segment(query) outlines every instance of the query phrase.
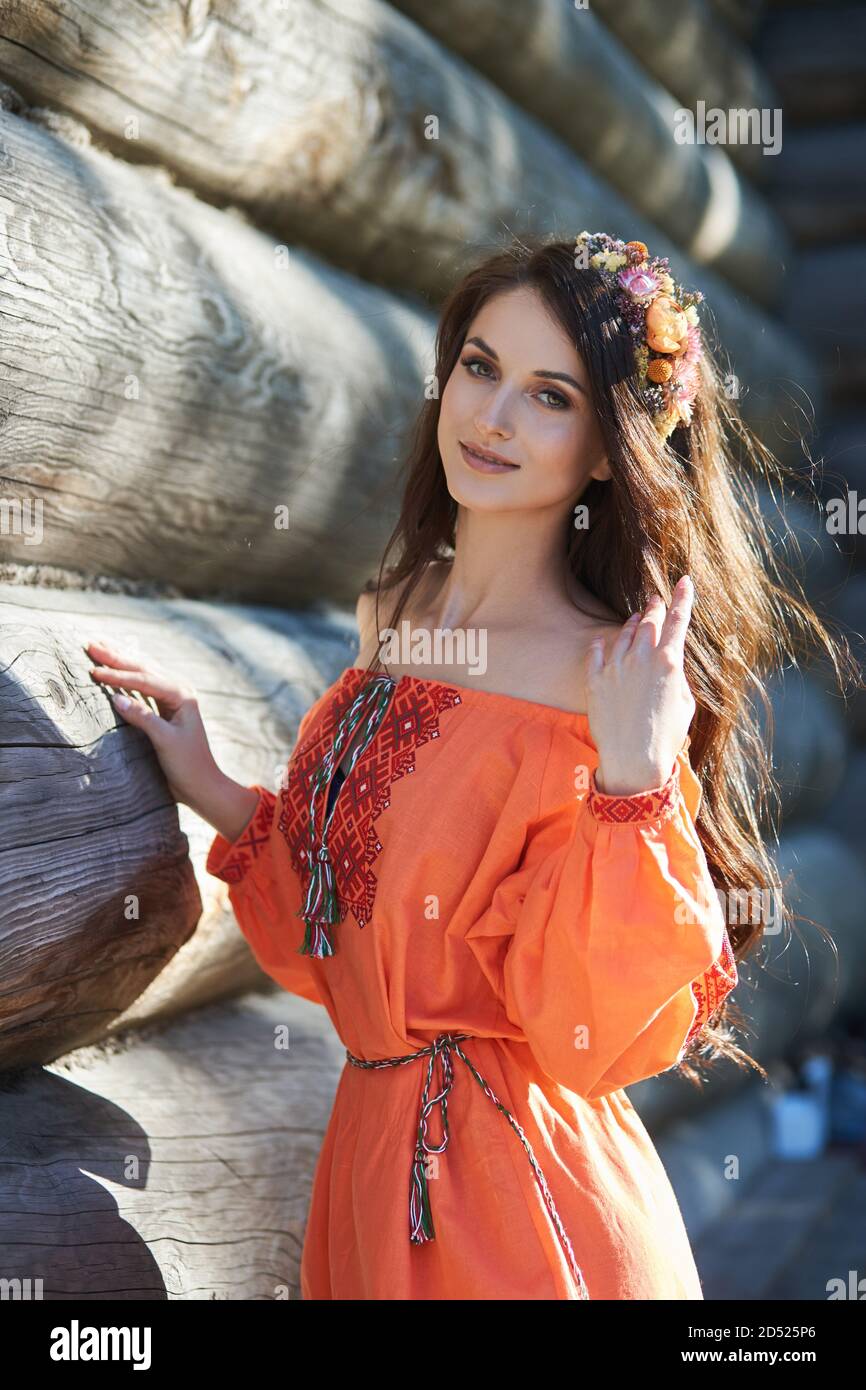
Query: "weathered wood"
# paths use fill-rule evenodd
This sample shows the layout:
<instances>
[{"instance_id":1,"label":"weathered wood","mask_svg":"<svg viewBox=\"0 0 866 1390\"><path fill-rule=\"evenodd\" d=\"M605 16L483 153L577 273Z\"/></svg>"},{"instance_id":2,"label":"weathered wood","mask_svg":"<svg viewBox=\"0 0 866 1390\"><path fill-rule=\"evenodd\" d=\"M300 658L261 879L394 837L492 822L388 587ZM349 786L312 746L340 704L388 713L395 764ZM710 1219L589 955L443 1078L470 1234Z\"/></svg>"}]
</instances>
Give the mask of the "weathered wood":
<instances>
[{"instance_id":1,"label":"weathered wood","mask_svg":"<svg viewBox=\"0 0 866 1390\"><path fill-rule=\"evenodd\" d=\"M422 403L435 326L429 316L293 251L286 258L264 235L152 176L92 149L78 148L14 115L0 115L0 147L5 150L7 199L0 207L1 295L7 345L0 373L7 499L44 507L39 547L20 534L5 534L3 559L39 563L172 583L185 592L284 604L308 602L325 595L348 605L377 565L399 501L393 481L409 427ZM790 379L819 397L807 358L765 318L743 305L722 355L745 384L762 388L745 394L744 415L778 441L775 408ZM725 305L711 302L706 329L724 331ZM81 304L89 302L83 331Z\"/></svg>"},{"instance_id":2,"label":"weathered wood","mask_svg":"<svg viewBox=\"0 0 866 1390\"><path fill-rule=\"evenodd\" d=\"M780 155L768 161L766 191L772 198L774 207L799 245L840 242L866 236L866 194L862 172L866 147L866 121L842 123L787 130Z\"/></svg>"},{"instance_id":3,"label":"weathered wood","mask_svg":"<svg viewBox=\"0 0 866 1390\"><path fill-rule=\"evenodd\" d=\"M0 744L4 757L4 788L0 816L0 1068L41 1063L132 1023L145 1024L265 981L236 925L224 884L203 870L214 830L185 806L175 806L147 737L116 715L105 687L91 680L84 644L98 636L196 688L214 757L226 773L247 785L255 781L276 788L304 712L356 654L355 622L346 615L298 614L169 600L160 601L0 585Z\"/></svg>"},{"instance_id":4,"label":"weathered wood","mask_svg":"<svg viewBox=\"0 0 866 1390\"><path fill-rule=\"evenodd\" d=\"M158 178L89 148L75 149L37 125L0 113L5 192L0 207L0 296L5 342L0 373L5 498L43 507L42 536L35 545L19 533L4 533L2 558L170 582L186 593L302 604L326 596L352 605L365 579L376 569L399 502L391 480L407 428L422 401L432 329L430 317L273 240Z\"/></svg>"},{"instance_id":5,"label":"weathered wood","mask_svg":"<svg viewBox=\"0 0 866 1390\"><path fill-rule=\"evenodd\" d=\"M715 18L703 0L666 0L663 11L643 0L592 0L591 8L624 45L634 53L640 64L689 109L696 110L698 102L705 102L706 108L771 110L781 104L755 54L724 23ZM758 178L765 159L757 145L730 145L728 152L741 169Z\"/></svg>"},{"instance_id":6,"label":"weathered wood","mask_svg":"<svg viewBox=\"0 0 866 1390\"><path fill-rule=\"evenodd\" d=\"M866 413L855 404L849 409L834 408L826 412L813 452L817 462L816 481L829 521L831 516L827 508L832 507L832 525L843 529L834 531L832 540L849 565L859 570L866 569ZM838 508L841 501L845 508Z\"/></svg>"},{"instance_id":7,"label":"weathered wood","mask_svg":"<svg viewBox=\"0 0 866 1390\"><path fill-rule=\"evenodd\" d=\"M866 382L866 335L862 332L866 311L866 240L848 244L806 248L796 255L791 267L791 280L785 306L784 319L810 349L824 362L828 388L834 400L861 402Z\"/></svg>"},{"instance_id":8,"label":"weathered wood","mask_svg":"<svg viewBox=\"0 0 866 1390\"><path fill-rule=\"evenodd\" d=\"M866 574L859 572L851 577L832 606L833 616L841 622L843 630L866 681ZM846 713L853 737L866 743L866 687L850 692ZM862 817L862 824L866 829L866 816ZM866 490L860 495L866 502ZM866 526L866 509L864 509L864 526Z\"/></svg>"},{"instance_id":9,"label":"weathered wood","mask_svg":"<svg viewBox=\"0 0 866 1390\"><path fill-rule=\"evenodd\" d=\"M862 863L866 863L866 815L863 810L866 805L866 748L861 747L852 751L843 781L827 810L822 821L823 827L839 834L859 857Z\"/></svg>"},{"instance_id":10,"label":"weathered wood","mask_svg":"<svg viewBox=\"0 0 866 1390\"><path fill-rule=\"evenodd\" d=\"M751 41L762 19L767 0L708 0L711 6L721 22L729 26L744 40Z\"/></svg>"},{"instance_id":11,"label":"weathered wood","mask_svg":"<svg viewBox=\"0 0 866 1390\"><path fill-rule=\"evenodd\" d=\"M521 107L540 119L603 177L701 265L707 265L764 305L774 305L781 287L788 240L783 224L758 192L739 174L726 146L675 142L681 103L645 73L639 63L590 10L563 6L560 0L526 0L518 6L506 0L473 0L470 23L463 0L396 0L399 8L495 83Z\"/></svg>"},{"instance_id":12,"label":"weathered wood","mask_svg":"<svg viewBox=\"0 0 866 1390\"><path fill-rule=\"evenodd\" d=\"M0 1260L6 1280L42 1280L40 1297L47 1300L274 1300L300 1298L299 1267L314 1170L345 1055L323 1009L280 991L268 996L246 996L223 1006L206 1009L146 1035L132 1034L67 1055L48 1068L0 1078L0 1129L3 1161L0 1165Z\"/></svg>"},{"instance_id":13,"label":"weathered wood","mask_svg":"<svg viewBox=\"0 0 866 1390\"><path fill-rule=\"evenodd\" d=\"M113 2L109 25L102 5L97 34L80 7L75 51L96 52L100 81L91 100L86 73L78 73L53 96L54 69L41 75L36 97L72 108L118 153L163 161L181 179L211 199L244 206L259 225L312 248L333 263L396 289L440 299L462 271L514 234L553 232L566 238L589 226L644 240L656 254L669 256L676 279L704 290L717 323L719 337L742 378L774 383L762 410L750 399L753 422L779 440L786 436L766 417L780 397L778 382L795 380L816 394L820 386L808 356L763 313L707 267L698 268L679 247L592 172L558 139L388 5L337 0L325 10L308 0L293 0L290 35L265 22L266 11L247 3L231 5L232 24L220 23L215 10L202 13L194 44L160 47L167 77L150 76L146 100L125 89L131 54L150 50L159 9ZM25 54L16 46L16 84L36 83ZM30 33L32 3L19 6L16 33ZM123 137L131 113L140 119L136 142ZM250 91L239 106L238 72L250 80ZM214 70L200 58L203 47L213 54Z\"/></svg>"},{"instance_id":14,"label":"weathered wood","mask_svg":"<svg viewBox=\"0 0 866 1390\"><path fill-rule=\"evenodd\" d=\"M759 37L756 53L785 108L785 119L793 124L824 120L851 120L866 117L866 11L860 3L828 6L815 4L769 11Z\"/></svg>"},{"instance_id":15,"label":"weathered wood","mask_svg":"<svg viewBox=\"0 0 866 1390\"><path fill-rule=\"evenodd\" d=\"M580 228L614 223L651 244L651 227L589 175L583 164L447 51L480 22L477 10L460 12L443 48L389 5L375 0L334 0L328 5L299 0L274 8L246 0L222 0L179 13L174 0L81 0L72 25L35 0L22 0L2 14L0 74L32 102L56 107L82 119L108 148L128 159L159 161L206 197L246 206L257 223L316 249L332 262L396 289L413 288L438 299L450 286L464 259L511 227L518 233L546 227L553 220ZM734 40L691 0L678 0L674 32L703 29L685 60L699 66L701 82L720 54L722 86L734 67L729 51ZM655 40L670 45L672 25L651 15ZM751 224L732 230L726 209L723 232L733 241L756 234ZM751 147L739 147L736 158L751 164L759 157ZM745 283L753 298L762 298L752 268ZM551 0L556 30L569 15ZM520 15L525 5L503 5L503 18ZM530 75L539 89L548 81L543 67ZM593 17L578 12L570 17L575 28ZM747 51L736 45L737 63L748 66ZM434 116L440 127L433 139L427 127ZM766 265L770 293L777 270ZM649 170L637 181L652 184Z\"/></svg>"},{"instance_id":16,"label":"weathered wood","mask_svg":"<svg viewBox=\"0 0 866 1390\"><path fill-rule=\"evenodd\" d=\"M768 682L774 719L774 728L771 747L774 775L778 779L782 814L787 823L819 819L832 802L843 780L851 749L842 703L828 694L817 676L791 668ZM763 727L765 723L763 706L757 711Z\"/></svg>"},{"instance_id":17,"label":"weathered wood","mask_svg":"<svg viewBox=\"0 0 866 1390\"><path fill-rule=\"evenodd\" d=\"M748 974L758 983L755 1016L760 1050L752 1054L763 1061L781 1055L795 1035L802 1042L822 1036L832 1022L862 1016L862 1003L866 986L866 939L863 932L863 904L866 899L866 869L861 858L841 837L815 824L791 828L782 838L774 856L783 880L790 874L789 899L795 911L823 927L835 943L835 952L824 933L808 922L796 922L796 934L778 932L768 937L766 958Z\"/></svg>"},{"instance_id":18,"label":"weathered wood","mask_svg":"<svg viewBox=\"0 0 866 1390\"><path fill-rule=\"evenodd\" d=\"M761 484L756 487L758 507L777 561L792 571L793 578L801 583L812 602L832 602L842 591L848 577L848 566L835 539L828 533L826 509L819 500L809 503L787 490L773 497L767 487Z\"/></svg>"}]
</instances>

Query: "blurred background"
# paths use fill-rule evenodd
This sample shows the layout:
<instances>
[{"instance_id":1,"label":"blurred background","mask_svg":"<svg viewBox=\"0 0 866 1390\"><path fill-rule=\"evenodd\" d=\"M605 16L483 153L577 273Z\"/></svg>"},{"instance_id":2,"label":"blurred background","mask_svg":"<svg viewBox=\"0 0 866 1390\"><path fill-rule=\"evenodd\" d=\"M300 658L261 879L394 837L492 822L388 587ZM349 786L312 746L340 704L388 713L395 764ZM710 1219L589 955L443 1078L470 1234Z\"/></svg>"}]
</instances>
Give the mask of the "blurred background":
<instances>
[{"instance_id":1,"label":"blurred background","mask_svg":"<svg viewBox=\"0 0 866 1390\"><path fill-rule=\"evenodd\" d=\"M0 741L4 754L0 817L0 1267L53 1298L298 1298L298 1266L312 1175L344 1055L321 1009L271 989L235 928L223 885L203 872L211 828L171 798L145 737L122 722L89 674L84 643L99 637L196 686L217 762L237 780L277 785L304 711L355 657L354 599L377 564L398 508L397 473L430 370L437 306L462 270L515 234L605 230L669 256L674 277L705 292L714 347L748 423L818 493L762 498L771 529L783 510L800 543L792 555L810 598L862 656L866 600L866 138L866 4L754 0L436 0L0 0L0 430ZM734 995L751 1029L742 1041L771 1079L723 1068L699 1090L669 1073L630 1090L676 1186L708 1299L853 1299L866 1272L866 700L834 696L830 673L806 654L774 683L774 757L784 802L778 861L795 876L791 905L808 919L793 936L769 930ZM274 1049L273 1027L290 1020L289 1056Z\"/></svg>"}]
</instances>

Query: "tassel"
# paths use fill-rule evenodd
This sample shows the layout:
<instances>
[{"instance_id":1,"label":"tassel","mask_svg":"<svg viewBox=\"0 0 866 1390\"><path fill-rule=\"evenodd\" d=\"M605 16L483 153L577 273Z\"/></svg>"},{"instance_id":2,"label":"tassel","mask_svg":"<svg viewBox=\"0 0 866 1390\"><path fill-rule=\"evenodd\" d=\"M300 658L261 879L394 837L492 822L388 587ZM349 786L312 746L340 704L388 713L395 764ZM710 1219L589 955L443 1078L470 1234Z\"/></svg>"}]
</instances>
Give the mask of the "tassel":
<instances>
[{"instance_id":1,"label":"tassel","mask_svg":"<svg viewBox=\"0 0 866 1390\"><path fill-rule=\"evenodd\" d=\"M424 1153L420 1146L416 1151L410 1184L410 1243L418 1245L436 1238L430 1205Z\"/></svg>"},{"instance_id":2,"label":"tassel","mask_svg":"<svg viewBox=\"0 0 866 1390\"><path fill-rule=\"evenodd\" d=\"M306 919L306 931L303 945L298 953L323 958L334 954L333 945L324 925L339 922L340 918L332 866L327 846L323 844L319 848L310 878L305 902L299 914Z\"/></svg>"}]
</instances>

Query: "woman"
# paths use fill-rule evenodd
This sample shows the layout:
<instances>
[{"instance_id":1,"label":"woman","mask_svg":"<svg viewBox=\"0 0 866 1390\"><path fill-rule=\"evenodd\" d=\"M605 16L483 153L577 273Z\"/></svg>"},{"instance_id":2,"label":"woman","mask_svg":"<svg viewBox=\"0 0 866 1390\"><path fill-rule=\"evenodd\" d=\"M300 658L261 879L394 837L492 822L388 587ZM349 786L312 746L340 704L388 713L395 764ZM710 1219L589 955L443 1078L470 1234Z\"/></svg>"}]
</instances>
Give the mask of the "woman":
<instances>
[{"instance_id":1,"label":"woman","mask_svg":"<svg viewBox=\"0 0 866 1390\"><path fill-rule=\"evenodd\" d=\"M442 307L434 390L419 414L400 516L378 571L358 600L359 656L306 712L280 790L240 786L218 770L191 693L93 643L93 678L155 698L159 713L134 700L121 712L151 738L173 792L216 828L206 868L226 882L238 922L262 967L286 989L326 1007L348 1052L315 1177L301 1265L302 1295L311 1299L702 1299L701 1286L676 1198L650 1138L623 1088L670 1068L694 1078L696 1053L752 1065L725 1027L736 965L762 934L761 922L725 926L728 890L780 888L757 829L769 772L746 697L802 633L815 632L836 660L832 641L808 605L780 584L752 502L736 483L726 428L750 445L740 469L768 461L726 400L702 339L697 304L643 244L583 233L575 243L515 244L469 273Z\"/></svg>"}]
</instances>

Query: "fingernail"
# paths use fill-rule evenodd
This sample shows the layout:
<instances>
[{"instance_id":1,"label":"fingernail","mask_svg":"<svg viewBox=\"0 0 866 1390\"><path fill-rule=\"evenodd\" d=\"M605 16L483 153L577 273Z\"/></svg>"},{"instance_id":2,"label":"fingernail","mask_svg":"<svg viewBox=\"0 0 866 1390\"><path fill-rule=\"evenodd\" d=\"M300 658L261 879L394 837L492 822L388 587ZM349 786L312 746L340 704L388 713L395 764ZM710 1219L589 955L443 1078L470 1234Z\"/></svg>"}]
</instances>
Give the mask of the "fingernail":
<instances>
[{"instance_id":1,"label":"fingernail","mask_svg":"<svg viewBox=\"0 0 866 1390\"><path fill-rule=\"evenodd\" d=\"M111 697L118 708L122 711L131 705L131 700L127 697L119 693L113 692L112 693Z\"/></svg>"}]
</instances>

